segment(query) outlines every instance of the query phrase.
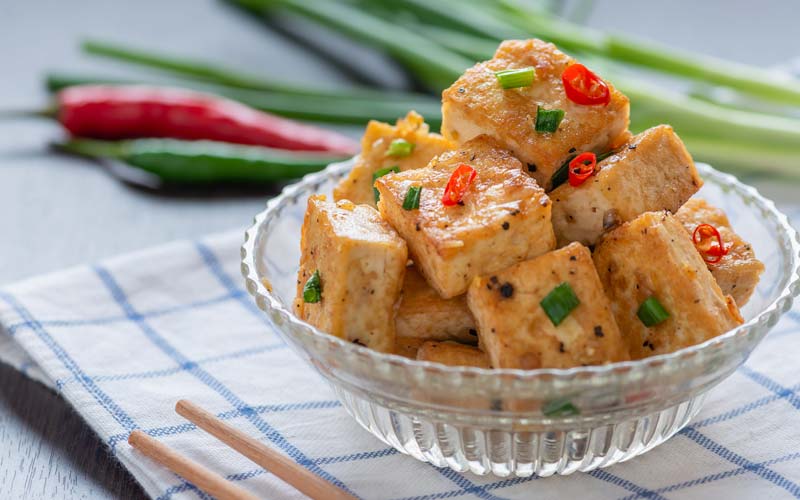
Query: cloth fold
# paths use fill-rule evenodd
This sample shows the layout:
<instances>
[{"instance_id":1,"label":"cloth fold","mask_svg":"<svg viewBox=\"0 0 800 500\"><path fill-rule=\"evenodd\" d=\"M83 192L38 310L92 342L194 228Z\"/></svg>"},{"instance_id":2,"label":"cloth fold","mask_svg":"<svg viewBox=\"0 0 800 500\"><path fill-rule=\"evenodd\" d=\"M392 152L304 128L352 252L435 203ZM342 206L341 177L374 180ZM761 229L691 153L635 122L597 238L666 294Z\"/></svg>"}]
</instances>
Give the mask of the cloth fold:
<instances>
[{"instance_id":1,"label":"cloth fold","mask_svg":"<svg viewBox=\"0 0 800 500\"><path fill-rule=\"evenodd\" d=\"M241 231L192 242L182 242L112 259L99 265L74 269L28 280L0 290L0 359L61 392L154 499L206 497L193 486L134 451L126 442L129 432L138 428L265 498L303 498L298 492L182 419L173 410L176 400L187 397L240 429L278 449L313 472L363 498L633 498L800 498L800 331L800 306L785 316L744 367L711 392L701 414L684 431L651 452L626 463L585 474L546 478L510 478L480 477L432 467L401 454L360 428L344 411L325 382L290 351L244 289L238 270Z\"/></svg>"}]
</instances>

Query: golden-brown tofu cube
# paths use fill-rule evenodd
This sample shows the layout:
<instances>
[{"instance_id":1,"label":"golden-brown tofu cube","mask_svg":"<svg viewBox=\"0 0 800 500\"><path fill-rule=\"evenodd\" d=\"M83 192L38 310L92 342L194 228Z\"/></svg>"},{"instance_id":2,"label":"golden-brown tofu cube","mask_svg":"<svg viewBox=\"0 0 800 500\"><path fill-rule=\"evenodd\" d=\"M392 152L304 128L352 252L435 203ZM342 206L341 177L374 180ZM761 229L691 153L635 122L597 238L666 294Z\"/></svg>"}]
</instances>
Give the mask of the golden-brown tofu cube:
<instances>
[{"instance_id":1,"label":"golden-brown tofu cube","mask_svg":"<svg viewBox=\"0 0 800 500\"><path fill-rule=\"evenodd\" d=\"M428 340L421 338L396 336L396 340L394 354L395 354L412 359L417 359L417 354L420 348Z\"/></svg>"},{"instance_id":2,"label":"golden-brown tofu cube","mask_svg":"<svg viewBox=\"0 0 800 500\"><path fill-rule=\"evenodd\" d=\"M630 221L644 212L666 210L675 213L700 187L702 183L692 159L680 139L669 126L661 125L647 130L636 136L616 153L598 163L596 174L586 180L582 185L575 187L565 183L550 193L553 204L552 219L559 247L574 240L592 246L604 231L620 223Z\"/></svg>"},{"instance_id":3,"label":"golden-brown tofu cube","mask_svg":"<svg viewBox=\"0 0 800 500\"><path fill-rule=\"evenodd\" d=\"M743 321L732 298L724 296L681 223L668 212L648 212L605 234L596 247L593 257L601 280L612 303L614 314L628 346L632 359L640 359L648 356L667 353L708 340L735 327ZM669 316L662 321L646 327L645 320L640 318L640 307L652 296Z\"/></svg>"},{"instance_id":4,"label":"golden-brown tofu cube","mask_svg":"<svg viewBox=\"0 0 800 500\"><path fill-rule=\"evenodd\" d=\"M298 274L295 313L301 319L334 336L384 352L392 352L395 347L395 310L399 299L408 257L406 244L372 207L354 204L348 201L328 202L324 196L313 196L309 198L301 235L301 260ZM304 298L304 289L311 278L319 284L315 289L321 293L317 300Z\"/></svg>"},{"instance_id":5,"label":"golden-brown tofu cube","mask_svg":"<svg viewBox=\"0 0 800 500\"><path fill-rule=\"evenodd\" d=\"M473 319L466 302L466 296L462 295L448 299L442 298L427 282L414 267L408 267L406 273L402 290L402 296L396 318L396 330L398 337L413 337L428 340L455 340L462 343L473 344L477 342L477 333Z\"/></svg>"},{"instance_id":6,"label":"golden-brown tofu cube","mask_svg":"<svg viewBox=\"0 0 800 500\"><path fill-rule=\"evenodd\" d=\"M704 199L694 198L687 201L675 215L691 235L699 224L710 224L717 228L728 251L718 263L708 263L707 266L716 280L724 294L732 296L740 308L747 303L755 289L765 268L762 262L757 259L751 245L734 232L724 211L710 204Z\"/></svg>"},{"instance_id":7,"label":"golden-brown tofu cube","mask_svg":"<svg viewBox=\"0 0 800 500\"><path fill-rule=\"evenodd\" d=\"M544 187L549 190L552 176L563 163L577 152L590 151L604 153L622 144L628 137L629 99L608 82L611 102L607 105L584 105L575 103L566 97L561 77L564 69L577 62L559 50L552 44L532 39L503 41L491 60L477 64L471 68L443 93L443 118L442 133L447 138L459 142L464 142L481 134L487 134L496 138L518 158L527 164L530 174ZM503 89L493 72L501 70L526 68L535 67L535 79L529 87ZM560 109L566 113L555 133L536 133L535 122L539 106L547 110Z\"/></svg>"},{"instance_id":8,"label":"golden-brown tofu cube","mask_svg":"<svg viewBox=\"0 0 800 500\"><path fill-rule=\"evenodd\" d=\"M420 115L411 110L405 118L398 119L396 126L376 121L369 121L361 141L362 148L353 168L347 177L341 180L334 190L335 201L346 199L358 204L376 205L375 194L373 187L374 175L381 169L396 167L401 171L425 167L434 156L453 148L455 145L438 134L429 132L429 128ZM391 156L389 149L393 141L400 139L413 144L413 150L406 156Z\"/></svg>"},{"instance_id":9,"label":"golden-brown tofu cube","mask_svg":"<svg viewBox=\"0 0 800 500\"><path fill-rule=\"evenodd\" d=\"M625 344L612 314L610 304L603 290L588 249L576 242L568 246L498 272L475 279L468 290L468 303L477 323L482 348L486 351L493 367L526 369L547 368L565 368L588 365L596 365L629 359ZM560 309L553 296L564 298L571 294L573 302L565 301Z\"/></svg>"},{"instance_id":10,"label":"golden-brown tofu cube","mask_svg":"<svg viewBox=\"0 0 800 500\"><path fill-rule=\"evenodd\" d=\"M453 366L470 366L482 368L491 368L487 355L476 347L455 342L449 341L440 342L436 341L426 341L419 349L417 353L417 360L435 362Z\"/></svg>"},{"instance_id":11,"label":"golden-brown tofu cube","mask_svg":"<svg viewBox=\"0 0 800 500\"><path fill-rule=\"evenodd\" d=\"M551 204L549 199L533 179L525 174L519 161L485 135L463 144L460 149L445 153L434 159L427 168L406 171L381 177L375 184L380 193L379 211L407 242L415 265L434 289L444 298L451 298L464 293L473 277L500 270L517 262L534 257L554 248L555 240L550 219ZM458 205L445 206L442 201L445 188L453 173L462 163L472 166L478 172ZM410 187L421 187L419 208L407 210L402 207Z\"/></svg>"}]
</instances>

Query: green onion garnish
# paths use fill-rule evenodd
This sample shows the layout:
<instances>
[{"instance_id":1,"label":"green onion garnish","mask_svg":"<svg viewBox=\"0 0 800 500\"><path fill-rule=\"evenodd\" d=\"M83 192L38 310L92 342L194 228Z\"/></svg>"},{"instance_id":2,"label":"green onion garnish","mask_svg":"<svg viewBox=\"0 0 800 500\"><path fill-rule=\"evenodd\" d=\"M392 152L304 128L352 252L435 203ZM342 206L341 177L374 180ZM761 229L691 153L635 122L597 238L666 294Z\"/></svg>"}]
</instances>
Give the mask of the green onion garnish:
<instances>
[{"instance_id":1,"label":"green onion garnish","mask_svg":"<svg viewBox=\"0 0 800 500\"><path fill-rule=\"evenodd\" d=\"M669 314L659 301L653 296L652 296L643 301L637 312L637 316L647 328L661 323L669 318Z\"/></svg>"},{"instance_id":2,"label":"green onion garnish","mask_svg":"<svg viewBox=\"0 0 800 500\"><path fill-rule=\"evenodd\" d=\"M386 153L386 156L397 157L405 157L410 155L414 150L415 144L401 138L399 138L392 141Z\"/></svg>"},{"instance_id":3,"label":"green onion garnish","mask_svg":"<svg viewBox=\"0 0 800 500\"><path fill-rule=\"evenodd\" d=\"M556 400L550 401L544 404L542 408L542 412L545 416L552 417L563 417L581 414L578 408L568 400L564 399Z\"/></svg>"},{"instance_id":4,"label":"green onion garnish","mask_svg":"<svg viewBox=\"0 0 800 500\"><path fill-rule=\"evenodd\" d=\"M505 89L509 89L530 86L535 79L535 70L532 66L527 68L502 70L494 72L501 86Z\"/></svg>"},{"instance_id":5,"label":"green onion garnish","mask_svg":"<svg viewBox=\"0 0 800 500\"><path fill-rule=\"evenodd\" d=\"M419 207L422 186L411 186L407 192L402 206L404 210L411 210L418 209Z\"/></svg>"},{"instance_id":6,"label":"green onion garnish","mask_svg":"<svg viewBox=\"0 0 800 500\"><path fill-rule=\"evenodd\" d=\"M614 154L616 152L613 150L611 150L604 153L596 155L596 162L598 163L606 159Z\"/></svg>"},{"instance_id":7,"label":"green onion garnish","mask_svg":"<svg viewBox=\"0 0 800 500\"><path fill-rule=\"evenodd\" d=\"M570 313L574 309L580 304L580 302L568 282L563 282L554 288L540 303L542 307L554 326L558 326Z\"/></svg>"},{"instance_id":8,"label":"green onion garnish","mask_svg":"<svg viewBox=\"0 0 800 500\"><path fill-rule=\"evenodd\" d=\"M556 172L552 175L551 180L551 190L556 188L567 181L569 176L569 165L574 156L571 156L566 162L562 164Z\"/></svg>"},{"instance_id":9,"label":"green onion garnish","mask_svg":"<svg viewBox=\"0 0 800 500\"><path fill-rule=\"evenodd\" d=\"M322 289L320 275L318 270L315 270L312 276L308 280L304 286L303 291L303 298L305 303L318 303L321 299Z\"/></svg>"},{"instance_id":10,"label":"green onion garnish","mask_svg":"<svg viewBox=\"0 0 800 500\"><path fill-rule=\"evenodd\" d=\"M380 169L373 173L373 184L379 178L390 173L399 173L400 171L399 166L391 166L393 167L384 168ZM373 185L373 190L376 204L380 199L380 194L378 190Z\"/></svg>"},{"instance_id":11,"label":"green onion garnish","mask_svg":"<svg viewBox=\"0 0 800 500\"><path fill-rule=\"evenodd\" d=\"M568 180L569 176L569 165L571 162L577 155L571 155L554 173L551 177L551 190L556 188ZM613 155L616 151L612 150L596 156L596 162L598 163Z\"/></svg>"},{"instance_id":12,"label":"green onion garnish","mask_svg":"<svg viewBox=\"0 0 800 500\"><path fill-rule=\"evenodd\" d=\"M556 132L565 114L563 110L559 109L548 110L544 109L541 106L537 108L537 113L535 127L536 132L543 133L551 133Z\"/></svg>"}]
</instances>

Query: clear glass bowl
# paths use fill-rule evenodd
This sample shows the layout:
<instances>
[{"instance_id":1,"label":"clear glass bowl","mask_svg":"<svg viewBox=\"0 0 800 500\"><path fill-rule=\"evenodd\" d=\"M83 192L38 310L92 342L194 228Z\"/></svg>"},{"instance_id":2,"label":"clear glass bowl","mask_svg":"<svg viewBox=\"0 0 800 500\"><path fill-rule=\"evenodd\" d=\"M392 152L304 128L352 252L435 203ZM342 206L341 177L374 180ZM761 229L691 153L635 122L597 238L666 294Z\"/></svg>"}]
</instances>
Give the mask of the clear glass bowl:
<instances>
[{"instance_id":1,"label":"clear glass bowl","mask_svg":"<svg viewBox=\"0 0 800 500\"><path fill-rule=\"evenodd\" d=\"M270 201L246 234L242 252L242 271L249 291L293 349L329 381L345 408L360 424L384 442L420 460L459 471L506 476L567 474L603 467L632 458L660 444L685 426L698 413L706 393L740 366L783 313L789 310L794 296L800 291L798 235L774 204L734 178L703 164L697 165L706 183L700 195L727 212L736 230L751 244L767 268L750 302L742 309L746 324L697 346L639 361L570 369L496 370L447 366L378 353L325 334L292 315L290 306L294 296L300 233L307 197L314 193L327 193L352 167L351 161L333 165L286 188L280 196Z\"/></svg>"}]
</instances>

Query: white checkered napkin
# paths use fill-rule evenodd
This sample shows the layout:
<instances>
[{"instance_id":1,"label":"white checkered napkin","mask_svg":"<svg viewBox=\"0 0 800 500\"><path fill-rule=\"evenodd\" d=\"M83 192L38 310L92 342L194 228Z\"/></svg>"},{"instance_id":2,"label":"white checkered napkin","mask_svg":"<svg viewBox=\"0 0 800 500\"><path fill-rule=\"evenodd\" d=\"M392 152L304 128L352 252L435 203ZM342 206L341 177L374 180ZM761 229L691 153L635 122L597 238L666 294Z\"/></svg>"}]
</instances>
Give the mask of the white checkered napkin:
<instances>
[{"instance_id":1,"label":"white checkered napkin","mask_svg":"<svg viewBox=\"0 0 800 500\"><path fill-rule=\"evenodd\" d=\"M704 410L689 428L655 450L632 461L592 473L542 479L502 479L461 474L423 464L401 454L372 437L347 416L322 379L288 350L242 287L239 270L240 231L197 242L179 243L20 283L0 292L0 358L59 390L154 498L189 498L203 496L194 487L130 449L125 439L131 430L138 428L266 498L301 498L297 492L173 413L174 402L188 397L235 426L277 448L312 471L364 498L538 498L800 498L800 313L800 307L785 317L744 367L710 394Z\"/></svg>"}]
</instances>

